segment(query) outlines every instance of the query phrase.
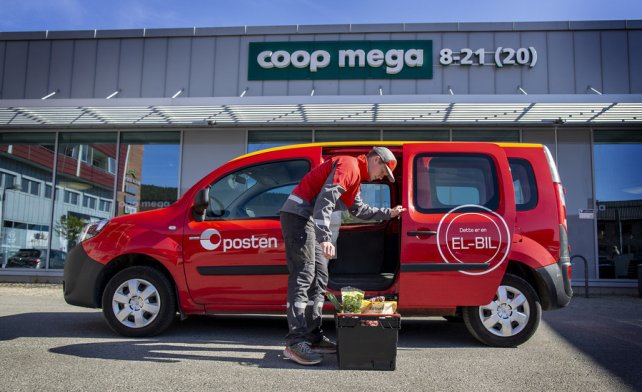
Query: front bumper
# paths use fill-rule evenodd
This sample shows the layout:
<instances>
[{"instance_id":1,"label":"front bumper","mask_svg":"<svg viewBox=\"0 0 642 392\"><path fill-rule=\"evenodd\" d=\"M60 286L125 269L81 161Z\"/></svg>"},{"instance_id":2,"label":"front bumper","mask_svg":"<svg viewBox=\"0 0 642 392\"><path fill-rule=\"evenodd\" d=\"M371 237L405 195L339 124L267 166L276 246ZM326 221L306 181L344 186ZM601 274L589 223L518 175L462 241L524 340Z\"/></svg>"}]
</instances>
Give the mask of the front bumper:
<instances>
[{"instance_id":1,"label":"front bumper","mask_svg":"<svg viewBox=\"0 0 642 392\"><path fill-rule=\"evenodd\" d=\"M68 253L65 262L63 288L65 301L69 304L83 307L96 308L100 308L99 297L97 291L98 283L101 275L104 269L104 265L89 257L83 248L82 244L78 244Z\"/></svg>"},{"instance_id":2,"label":"front bumper","mask_svg":"<svg viewBox=\"0 0 642 392\"><path fill-rule=\"evenodd\" d=\"M571 299L573 294L571 286L570 278L568 274L568 265L571 263L560 262L543 267L534 270L537 275L540 293L546 293L549 295L541 295L542 307L543 310L552 310L561 308L567 306Z\"/></svg>"}]
</instances>

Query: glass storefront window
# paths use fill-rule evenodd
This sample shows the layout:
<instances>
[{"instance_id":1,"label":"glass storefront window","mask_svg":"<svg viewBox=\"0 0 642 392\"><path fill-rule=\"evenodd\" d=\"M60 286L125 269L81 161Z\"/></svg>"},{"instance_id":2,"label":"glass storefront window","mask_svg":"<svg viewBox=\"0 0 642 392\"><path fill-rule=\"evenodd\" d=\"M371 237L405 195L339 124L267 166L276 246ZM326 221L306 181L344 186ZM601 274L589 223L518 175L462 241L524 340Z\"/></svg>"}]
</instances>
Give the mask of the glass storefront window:
<instances>
[{"instance_id":1,"label":"glass storefront window","mask_svg":"<svg viewBox=\"0 0 642 392\"><path fill-rule=\"evenodd\" d=\"M116 215L121 215L167 207L178 199L180 147L180 132L122 132L120 148L121 152L117 186L117 204ZM109 171L110 167L115 166L115 162L109 163L114 157L108 156L106 170ZM98 203L99 208L106 209L111 208L106 199L104 204Z\"/></svg>"},{"instance_id":2,"label":"glass storefront window","mask_svg":"<svg viewBox=\"0 0 642 392\"><path fill-rule=\"evenodd\" d=\"M450 141L450 135L448 130L400 130L402 131L394 130L384 130L383 135L383 140L390 141Z\"/></svg>"},{"instance_id":3,"label":"glass storefront window","mask_svg":"<svg viewBox=\"0 0 642 392\"><path fill-rule=\"evenodd\" d=\"M287 145L312 142L312 131L301 131L297 130L289 131L256 131L250 130L248 133L248 147L247 149L248 153L269 148Z\"/></svg>"},{"instance_id":4,"label":"glass storefront window","mask_svg":"<svg viewBox=\"0 0 642 392\"><path fill-rule=\"evenodd\" d=\"M48 239L51 234L50 222L51 218L51 193L54 156L53 148L55 141L55 133L2 133L0 137L0 268L24 268L35 269L46 268ZM56 262L60 261L58 256Z\"/></svg>"},{"instance_id":5,"label":"glass storefront window","mask_svg":"<svg viewBox=\"0 0 642 392\"><path fill-rule=\"evenodd\" d=\"M486 142L520 142L520 135L518 130L453 130L452 141L475 142L473 141Z\"/></svg>"},{"instance_id":6,"label":"glass storefront window","mask_svg":"<svg viewBox=\"0 0 642 392\"><path fill-rule=\"evenodd\" d=\"M642 263L642 173L639 169L642 152L642 131L600 131L594 131L594 155L597 219L597 227L599 274L600 279L637 279L637 266Z\"/></svg>"},{"instance_id":7,"label":"glass storefront window","mask_svg":"<svg viewBox=\"0 0 642 392\"><path fill-rule=\"evenodd\" d=\"M118 153L116 132L101 132L95 133L80 132L76 133L60 133L57 167L51 249L51 259L55 256L64 260L66 254L77 242L77 238L86 223L112 217L111 209L105 210L100 208L99 200L112 201L114 197L115 174L109 171L105 163L108 158L116 159ZM49 263L52 269L63 268L62 263ZM122 146L119 154L124 155Z\"/></svg>"},{"instance_id":8,"label":"glass storefront window","mask_svg":"<svg viewBox=\"0 0 642 392\"><path fill-rule=\"evenodd\" d=\"M315 142L332 142L355 141L377 141L381 139L381 132L378 130L359 130L361 131L353 130L315 130Z\"/></svg>"}]
</instances>

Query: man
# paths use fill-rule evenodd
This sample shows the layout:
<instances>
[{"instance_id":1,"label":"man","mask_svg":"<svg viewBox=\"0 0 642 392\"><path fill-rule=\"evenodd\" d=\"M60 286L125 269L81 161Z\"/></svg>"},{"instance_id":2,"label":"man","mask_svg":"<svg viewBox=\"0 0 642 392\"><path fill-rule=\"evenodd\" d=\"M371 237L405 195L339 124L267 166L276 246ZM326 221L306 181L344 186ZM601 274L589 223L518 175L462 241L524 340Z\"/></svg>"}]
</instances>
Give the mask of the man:
<instances>
[{"instance_id":1,"label":"man","mask_svg":"<svg viewBox=\"0 0 642 392\"><path fill-rule=\"evenodd\" d=\"M380 180L386 176L394 183L393 171L397 162L391 151L384 147L374 147L368 154L356 157L339 155L331 158L309 172L292 192L282 207L280 219L285 242L287 263L289 271L287 316L289 331L286 337L285 357L303 365L312 365L322 362L321 353L336 353L336 345L323 335L321 328L323 303L328 280L328 260L336 256L335 246L341 219L341 212L346 210L358 218L384 220L395 218L406 209L399 206L392 208L373 208L362 202L359 192L361 182Z\"/></svg>"}]
</instances>

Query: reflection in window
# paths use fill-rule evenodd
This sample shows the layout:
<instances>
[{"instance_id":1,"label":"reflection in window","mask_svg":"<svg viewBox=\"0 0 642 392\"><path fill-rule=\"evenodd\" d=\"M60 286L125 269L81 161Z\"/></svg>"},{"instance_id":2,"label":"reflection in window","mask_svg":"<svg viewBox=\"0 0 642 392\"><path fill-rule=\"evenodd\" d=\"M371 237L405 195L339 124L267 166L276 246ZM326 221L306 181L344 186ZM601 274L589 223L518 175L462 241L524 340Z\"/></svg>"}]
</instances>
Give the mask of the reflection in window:
<instances>
[{"instance_id":1,"label":"reflection in window","mask_svg":"<svg viewBox=\"0 0 642 392\"><path fill-rule=\"evenodd\" d=\"M491 160L486 156L475 156L471 154L448 154L446 155L420 155L415 160L415 199L419 210L426 213L437 213L446 212L460 205L469 204L481 205L492 210L498 208L498 188L495 170Z\"/></svg>"},{"instance_id":2,"label":"reflection in window","mask_svg":"<svg viewBox=\"0 0 642 392\"><path fill-rule=\"evenodd\" d=\"M371 183L362 183L360 186L360 196L363 202L371 207L384 208L390 208L391 203L390 200L390 188L387 184ZM375 220L368 220L357 218L346 211L342 211L342 224L354 224L377 223L381 221Z\"/></svg>"},{"instance_id":3,"label":"reflection in window","mask_svg":"<svg viewBox=\"0 0 642 392\"><path fill-rule=\"evenodd\" d=\"M121 136L121 152L117 191L117 206L116 215L121 215L167 207L178 199L180 146L180 132L123 132ZM112 174L111 165L115 165L115 161L110 164L108 155L105 170Z\"/></svg>"},{"instance_id":4,"label":"reflection in window","mask_svg":"<svg viewBox=\"0 0 642 392\"><path fill-rule=\"evenodd\" d=\"M474 141L483 142L520 142L520 135L518 130L453 130L453 134L452 137L453 141L476 142Z\"/></svg>"},{"instance_id":5,"label":"reflection in window","mask_svg":"<svg viewBox=\"0 0 642 392\"><path fill-rule=\"evenodd\" d=\"M117 134L113 132L79 133L60 133L58 150L56 184L57 194L55 198L51 249L63 255L76 245L80 232L86 223L111 217L111 211L100 210L97 206L97 200L102 199L113 200L114 192L115 175L107 171L106 162L108 157L114 159L123 152L123 148L117 149ZM62 199L58 199L58 195L62 195Z\"/></svg>"},{"instance_id":6,"label":"reflection in window","mask_svg":"<svg viewBox=\"0 0 642 392\"><path fill-rule=\"evenodd\" d=\"M219 179L212 184L209 193L209 203L206 216L211 219L278 218L280 210L292 189L310 169L310 163L304 160L293 160L268 163L247 167L230 174Z\"/></svg>"},{"instance_id":7,"label":"reflection in window","mask_svg":"<svg viewBox=\"0 0 642 392\"><path fill-rule=\"evenodd\" d=\"M642 172L631 168L639 168L642 154L642 131L607 131L595 130L594 135L594 158L597 213L597 229L599 268L599 278L604 279L637 279L637 266L642 263Z\"/></svg>"},{"instance_id":8,"label":"reflection in window","mask_svg":"<svg viewBox=\"0 0 642 392\"><path fill-rule=\"evenodd\" d=\"M248 152L253 152L269 148L302 143L310 143L312 140L312 131L300 131L296 130L282 131L254 131L250 130L248 133Z\"/></svg>"},{"instance_id":9,"label":"reflection in window","mask_svg":"<svg viewBox=\"0 0 642 392\"><path fill-rule=\"evenodd\" d=\"M54 146L55 133L1 133L0 138L0 267L5 268L46 268L46 250L50 234L51 201L42 190L45 183L51 184L54 159L53 151L46 146ZM37 257L25 259L14 257L21 249Z\"/></svg>"}]
</instances>

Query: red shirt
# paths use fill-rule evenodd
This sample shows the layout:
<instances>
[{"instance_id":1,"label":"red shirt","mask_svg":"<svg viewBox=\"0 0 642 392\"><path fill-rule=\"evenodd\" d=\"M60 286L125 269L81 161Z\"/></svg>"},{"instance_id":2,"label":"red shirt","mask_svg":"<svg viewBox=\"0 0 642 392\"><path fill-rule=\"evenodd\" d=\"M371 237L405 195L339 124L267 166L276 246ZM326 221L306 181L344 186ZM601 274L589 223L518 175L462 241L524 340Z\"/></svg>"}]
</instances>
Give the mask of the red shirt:
<instances>
[{"instance_id":1,"label":"red shirt","mask_svg":"<svg viewBox=\"0 0 642 392\"><path fill-rule=\"evenodd\" d=\"M294 194L304 199L310 203L314 200L321 191L323 187L334 168L334 173L330 183L341 186L345 191L340 198L349 209L354 202L355 197L359 192L362 179L368 180L369 178L367 159L365 155L359 155L358 157L346 156L335 156L315 168L306 175L292 192Z\"/></svg>"}]
</instances>

